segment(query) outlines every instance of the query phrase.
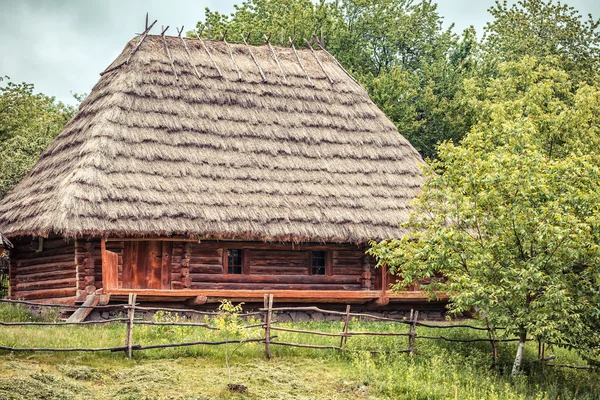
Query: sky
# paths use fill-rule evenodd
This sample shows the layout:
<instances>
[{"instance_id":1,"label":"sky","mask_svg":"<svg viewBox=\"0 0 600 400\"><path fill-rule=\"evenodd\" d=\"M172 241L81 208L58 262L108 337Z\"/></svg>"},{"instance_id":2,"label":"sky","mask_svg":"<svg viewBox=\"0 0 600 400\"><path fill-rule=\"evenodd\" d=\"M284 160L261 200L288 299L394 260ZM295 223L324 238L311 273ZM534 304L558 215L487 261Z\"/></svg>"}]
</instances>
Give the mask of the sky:
<instances>
[{"instance_id":1,"label":"sky","mask_svg":"<svg viewBox=\"0 0 600 400\"><path fill-rule=\"evenodd\" d=\"M171 26L167 33L176 34L175 27L183 25L187 31L195 26L196 22L203 19L205 7L229 14L234 11L233 4L241 4L240 0L15 0L0 0L0 76L9 76L12 81L33 83L37 91L55 97L59 100L71 104L76 103L71 93L88 93L99 78L99 74L120 54L127 42L144 29L146 11L151 21L158 20L152 32L159 33L161 26ZM471 25L481 34L486 21L491 20L487 10L494 4L494 0L438 0L438 9L446 24L455 23L455 28L458 32ZM567 0L568 4L579 10L584 15L590 13L596 18L600 17L600 0Z\"/></svg>"}]
</instances>

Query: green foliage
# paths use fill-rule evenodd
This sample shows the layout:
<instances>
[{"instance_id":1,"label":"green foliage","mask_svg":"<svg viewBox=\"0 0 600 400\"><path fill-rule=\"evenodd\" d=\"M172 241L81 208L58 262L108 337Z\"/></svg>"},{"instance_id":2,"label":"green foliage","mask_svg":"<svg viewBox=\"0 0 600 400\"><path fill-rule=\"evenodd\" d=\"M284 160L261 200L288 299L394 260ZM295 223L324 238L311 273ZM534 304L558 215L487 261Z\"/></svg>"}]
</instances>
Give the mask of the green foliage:
<instances>
[{"instance_id":1,"label":"green foliage","mask_svg":"<svg viewBox=\"0 0 600 400\"><path fill-rule=\"evenodd\" d=\"M500 76L484 88L469 88L481 93L471 96L471 104L480 118L459 147L450 142L439 146L439 158L424 170L427 180L408 226L414 232L406 238L374 244L370 252L402 278L398 288L427 280L420 285L434 296L436 290L450 295L450 309L456 313L476 309L494 325L507 327L506 334L530 335L537 339L570 343L590 349L600 344L600 220L600 154L598 150L598 99L600 87L584 86L573 94L568 74L529 58L499 66Z\"/></svg>"},{"instance_id":2,"label":"green foliage","mask_svg":"<svg viewBox=\"0 0 600 400\"><path fill-rule=\"evenodd\" d=\"M600 56L600 33L598 29L600 22L593 19L590 14L586 21L576 9L560 2L537 0L521 0L509 7L506 1L502 2L498 1L489 11L494 18L486 27L486 36L483 41L483 47L487 57L500 62L517 61L526 56L543 59L549 56L559 60L560 67L568 73L574 81L592 83L598 72Z\"/></svg>"},{"instance_id":3,"label":"green foliage","mask_svg":"<svg viewBox=\"0 0 600 400\"><path fill-rule=\"evenodd\" d=\"M0 172L0 198L4 197L8 191L24 178L39 156L59 133L67 122L75 114L75 108L56 101L53 97L34 93L34 85L26 83L15 84L8 77L0 78L0 82L5 81L0 88ZM77 95L80 99L83 95Z\"/></svg>"},{"instance_id":4,"label":"green foliage","mask_svg":"<svg viewBox=\"0 0 600 400\"><path fill-rule=\"evenodd\" d=\"M243 341L249 339L251 334L250 330L246 329L244 321L241 317L243 302L236 305L225 299L221 301L218 309L219 313L213 320L215 327L219 329L219 334L225 336L226 343L225 348L226 363L228 371L228 383L231 383L231 368L230 361L231 357L244 343ZM230 352L229 341L235 338L242 341Z\"/></svg>"},{"instance_id":5,"label":"green foliage","mask_svg":"<svg viewBox=\"0 0 600 400\"><path fill-rule=\"evenodd\" d=\"M185 337L189 336L193 332L193 328L189 326L175 325L159 325L154 327L150 336L152 338L159 338L164 343L172 343L181 341ZM187 321L187 319L180 316L178 312L172 313L168 311L159 310L154 313L153 318L154 322L178 323Z\"/></svg>"},{"instance_id":6,"label":"green foliage","mask_svg":"<svg viewBox=\"0 0 600 400\"><path fill-rule=\"evenodd\" d=\"M373 355L357 350L370 348L385 351L403 349L407 344L407 337L380 336L374 337L356 336L348 339L346 346L353 352L343 353L311 349L272 346L272 360L265 360L263 344L245 345L233 356L232 374L248 386L249 398L261 399L282 398L354 399L359 398L385 399L406 398L441 399L454 398L456 386L460 399L598 399L600 391L598 372L551 368L539 369L534 362L525 365L526 375L513 380L506 374L515 343L500 343L500 370L490 370L490 343L455 343L417 339L417 356L412 358L404 354ZM129 360L122 352L78 353L2 353L0 357L0 398L101 398L105 397L146 399L241 398L227 391L227 369L222 361L225 354L224 346L194 346L189 348L159 349L135 353L135 360ZM38 347L121 346L125 335L125 324L112 324L99 326L31 327L3 327L0 344ZM338 345L339 338L278 331L278 341L322 345ZM450 338L486 338L486 333L463 329L446 329L417 327L418 335L443 335ZM351 320L350 331L407 332L407 325ZM311 322L278 324L283 327L337 333L343 328L341 322ZM577 365L585 363L574 351L552 347L546 352L557 356L556 362ZM219 333L194 326L194 331L179 341L203 340L208 341L219 340ZM135 325L136 343L147 344L156 343L159 339L150 340L146 333L156 327ZM537 353L537 343L527 343L526 356L533 360ZM265 331L259 327L252 329L260 335Z\"/></svg>"},{"instance_id":7,"label":"green foliage","mask_svg":"<svg viewBox=\"0 0 600 400\"><path fill-rule=\"evenodd\" d=\"M0 303L0 321L7 322L53 322L57 321L60 313L60 309L43 307L38 311L34 311L26 305L20 304Z\"/></svg>"}]
</instances>

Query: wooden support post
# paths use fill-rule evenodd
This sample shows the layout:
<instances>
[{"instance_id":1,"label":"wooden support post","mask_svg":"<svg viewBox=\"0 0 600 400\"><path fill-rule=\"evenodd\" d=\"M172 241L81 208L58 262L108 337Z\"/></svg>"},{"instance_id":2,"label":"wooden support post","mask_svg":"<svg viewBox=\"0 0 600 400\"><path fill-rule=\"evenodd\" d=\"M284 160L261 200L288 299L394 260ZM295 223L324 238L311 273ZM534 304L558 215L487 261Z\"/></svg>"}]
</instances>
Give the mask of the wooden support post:
<instances>
[{"instance_id":1,"label":"wooden support post","mask_svg":"<svg viewBox=\"0 0 600 400\"><path fill-rule=\"evenodd\" d=\"M411 310L411 322L409 334L409 346L408 346L412 356L416 355L416 347L415 343L416 333L416 326L419 312L415 310L413 315L413 310Z\"/></svg>"},{"instance_id":2,"label":"wooden support post","mask_svg":"<svg viewBox=\"0 0 600 400\"><path fill-rule=\"evenodd\" d=\"M127 326L127 332L126 343L128 358L132 359L132 353L133 331L133 325L135 314L135 306L137 295L138 294L132 293L129 294L128 309L128 316L129 318Z\"/></svg>"},{"instance_id":3,"label":"wooden support post","mask_svg":"<svg viewBox=\"0 0 600 400\"><path fill-rule=\"evenodd\" d=\"M273 294L268 295L268 300L266 317L265 336L265 346L267 360L271 358L270 345L270 334L272 319L273 298ZM267 296L265 293L265 303L267 303Z\"/></svg>"},{"instance_id":4,"label":"wooden support post","mask_svg":"<svg viewBox=\"0 0 600 400\"><path fill-rule=\"evenodd\" d=\"M344 347L343 346L347 341L347 336L346 336L348 332L350 315L350 305L346 305L346 313L344 321L344 325L342 335L340 341L340 348Z\"/></svg>"}]
</instances>

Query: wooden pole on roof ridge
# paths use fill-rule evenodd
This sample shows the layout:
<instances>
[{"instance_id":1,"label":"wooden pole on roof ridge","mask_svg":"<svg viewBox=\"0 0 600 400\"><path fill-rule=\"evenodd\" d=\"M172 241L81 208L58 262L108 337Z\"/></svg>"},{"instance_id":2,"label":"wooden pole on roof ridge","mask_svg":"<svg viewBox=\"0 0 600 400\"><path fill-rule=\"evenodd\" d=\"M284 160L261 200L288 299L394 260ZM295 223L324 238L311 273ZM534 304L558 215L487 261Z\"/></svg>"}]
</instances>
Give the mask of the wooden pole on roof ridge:
<instances>
[{"instance_id":1,"label":"wooden pole on roof ridge","mask_svg":"<svg viewBox=\"0 0 600 400\"><path fill-rule=\"evenodd\" d=\"M117 69L124 65L129 64L130 61L132 57L137 51L138 50L150 31L156 23L157 21L156 19L142 34L140 34L141 38L135 46L131 51L127 59L124 61L113 67L107 69L100 73L100 77L107 73Z\"/></svg>"},{"instance_id":2,"label":"wooden pole on roof ridge","mask_svg":"<svg viewBox=\"0 0 600 400\"><path fill-rule=\"evenodd\" d=\"M323 51L330 57L331 57L338 66L351 78L354 82L358 84L362 87L362 86L359 81L352 76L342 65L333 55L324 48L323 44L319 43L317 39L317 44L320 48Z\"/></svg>"},{"instance_id":3,"label":"wooden pole on roof ridge","mask_svg":"<svg viewBox=\"0 0 600 400\"><path fill-rule=\"evenodd\" d=\"M263 82L267 82L266 76L265 75L263 71L253 53L252 50L247 41L250 35L250 33L249 32L245 39L242 33L241 36L250 54L252 59L257 67L263 80Z\"/></svg>"},{"instance_id":4,"label":"wooden pole on roof ridge","mask_svg":"<svg viewBox=\"0 0 600 400\"><path fill-rule=\"evenodd\" d=\"M229 44L226 40L224 36L223 37L223 41L225 44L227 48L232 63L236 70L238 75L238 79L241 81L243 80L241 72L235 61L231 48Z\"/></svg>"},{"instance_id":5,"label":"wooden pole on roof ridge","mask_svg":"<svg viewBox=\"0 0 600 400\"><path fill-rule=\"evenodd\" d=\"M148 28L148 12L146 13L145 24L145 30L149 29Z\"/></svg>"},{"instance_id":6,"label":"wooden pole on roof ridge","mask_svg":"<svg viewBox=\"0 0 600 400\"><path fill-rule=\"evenodd\" d=\"M204 30L204 26L203 26L199 33L194 30L195 33L198 39L202 45L212 63L214 68L216 69L218 73L220 78L224 77L220 69L214 59L208 48L204 42L201 37L202 33Z\"/></svg>"},{"instance_id":7,"label":"wooden pole on roof ridge","mask_svg":"<svg viewBox=\"0 0 600 400\"><path fill-rule=\"evenodd\" d=\"M305 69L302 63L298 53L294 45L293 40L290 36L289 39L290 45L293 50L297 60L302 70L305 74L309 82L313 87L315 86L309 75Z\"/></svg>"},{"instance_id":8,"label":"wooden pole on roof ridge","mask_svg":"<svg viewBox=\"0 0 600 400\"><path fill-rule=\"evenodd\" d=\"M184 46L186 52L189 58L190 65L192 66L195 72L196 76L200 79L202 79L202 76L197 69L196 65L193 62L192 56L190 51L185 40L181 35L184 29L184 25L183 24L180 31L177 27L178 33L178 35L182 42Z\"/></svg>"},{"instance_id":9,"label":"wooden pole on roof ridge","mask_svg":"<svg viewBox=\"0 0 600 400\"><path fill-rule=\"evenodd\" d=\"M328 79L331 85L332 84L333 86L334 82L331 77L327 72L324 67L313 48L311 43L308 40L304 39L304 40L310 49L318 64L325 75Z\"/></svg>"},{"instance_id":10,"label":"wooden pole on roof ridge","mask_svg":"<svg viewBox=\"0 0 600 400\"><path fill-rule=\"evenodd\" d=\"M167 41L165 36L165 32L169 29L169 25L167 27L163 29L161 35L163 39L164 46L168 57L172 67L174 75L177 81L178 79L179 81L179 77L177 74L175 66L170 52L168 46Z\"/></svg>"},{"instance_id":11,"label":"wooden pole on roof ridge","mask_svg":"<svg viewBox=\"0 0 600 400\"><path fill-rule=\"evenodd\" d=\"M279 61L275 51L270 42L271 34L267 37L265 34L264 36L266 40L266 44L267 44L280 71L284 81L287 86L288 82L284 71ZM293 247L293 242L292 244L292 249Z\"/></svg>"}]
</instances>

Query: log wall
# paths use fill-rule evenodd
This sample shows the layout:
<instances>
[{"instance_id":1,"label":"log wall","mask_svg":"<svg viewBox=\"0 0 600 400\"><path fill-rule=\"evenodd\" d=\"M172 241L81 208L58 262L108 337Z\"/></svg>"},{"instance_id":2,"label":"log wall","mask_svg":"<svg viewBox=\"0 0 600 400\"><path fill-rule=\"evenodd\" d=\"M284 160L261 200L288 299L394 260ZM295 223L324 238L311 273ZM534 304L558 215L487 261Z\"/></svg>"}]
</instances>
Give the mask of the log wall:
<instances>
[{"instance_id":1,"label":"log wall","mask_svg":"<svg viewBox=\"0 0 600 400\"><path fill-rule=\"evenodd\" d=\"M231 242L182 242L174 241L171 262L171 290L194 289L234 289L279 290L283 289L304 290L367 290L375 288L375 281L371 279L373 262L364 254L364 250L352 245L311 245L296 246L280 244L268 244L257 242L245 242L241 243ZM328 275L309 275L309 253L311 249L318 251L327 251L329 259ZM227 248L241 249L245 252L244 259L243 274L226 274ZM119 287L122 288L122 278L123 242L109 241L106 248L119 254ZM101 280L100 260L99 253L95 261L96 283ZM100 253L99 244L95 244L96 252Z\"/></svg>"},{"instance_id":2,"label":"log wall","mask_svg":"<svg viewBox=\"0 0 600 400\"><path fill-rule=\"evenodd\" d=\"M56 236L43 240L42 250L38 252L39 246L39 239L27 238L15 241L15 248L11 250L10 277L10 294L11 298L41 301L53 301L67 303L72 303L76 298L78 287L78 272L76 256L76 246L74 240L66 241Z\"/></svg>"}]
</instances>

